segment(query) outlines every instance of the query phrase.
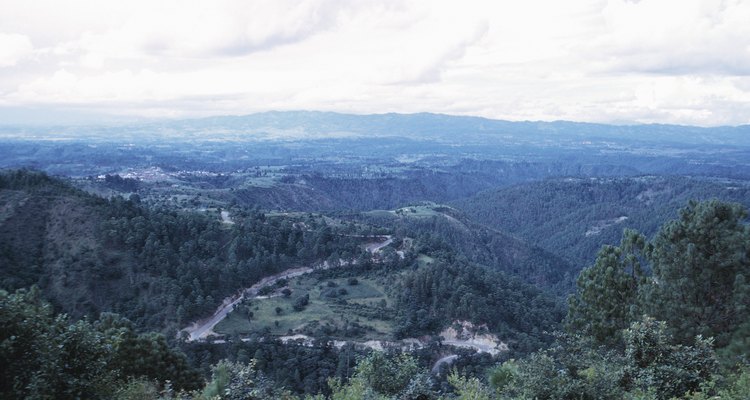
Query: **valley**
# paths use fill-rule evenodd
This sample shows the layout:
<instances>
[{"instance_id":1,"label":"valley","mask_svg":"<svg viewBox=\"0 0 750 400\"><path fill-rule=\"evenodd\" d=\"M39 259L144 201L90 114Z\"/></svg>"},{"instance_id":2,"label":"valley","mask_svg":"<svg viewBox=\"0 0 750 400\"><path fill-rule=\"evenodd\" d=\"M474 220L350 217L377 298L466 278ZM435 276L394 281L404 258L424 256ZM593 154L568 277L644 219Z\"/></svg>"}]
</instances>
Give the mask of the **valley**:
<instances>
[{"instance_id":1,"label":"valley","mask_svg":"<svg viewBox=\"0 0 750 400\"><path fill-rule=\"evenodd\" d=\"M744 353L745 326L740 319L745 285L747 214L738 210L750 208L750 147L743 128L684 128L690 140L678 141L666 127L510 122L427 114L359 116L320 113L269 113L236 118L182 121L154 125L54 131L37 128L34 138L9 126L2 127L0 186L0 286L4 299L30 298L74 326L77 320L97 336L117 343L121 330L155 340L164 352L175 350L183 376L201 376L200 386L214 379L218 367L227 362L248 366L296 396L328 395L340 390L332 382L356 382L355 366L374 360L415 377L429 377L431 393L453 396L458 375L489 386L487 375L500 372L527 377L510 385L515 394L541 374L566 368L579 372L563 378L585 386L593 383L581 371L610 379L625 370L624 329L658 329L631 313L644 310L669 322L668 334L680 338L671 353L703 354L679 332L713 335L719 359L735 360ZM685 325L670 318L675 301L647 284L650 274L665 274L670 244L681 239L669 224L684 223L701 206L702 223L728 221L700 234L728 231L715 254L745 254L725 265L740 265L721 291L727 311L713 303L700 305L724 318L715 325ZM152 370L131 372L139 379L167 379ZM609 310L608 322L598 325L595 305ZM729 280L708 277L692 273L708 285ZM659 275L666 281L682 282L678 275ZM623 393L633 389L607 381ZM153 132L147 139L134 132ZM612 292L597 298L598 289ZM702 263L713 266L710 254Z\"/></svg>"},{"instance_id":2,"label":"valley","mask_svg":"<svg viewBox=\"0 0 750 400\"><path fill-rule=\"evenodd\" d=\"M705 0L375 1L288 0L154 1L75 0L71 1L0 1L0 400L750 400L750 1Z\"/></svg>"}]
</instances>

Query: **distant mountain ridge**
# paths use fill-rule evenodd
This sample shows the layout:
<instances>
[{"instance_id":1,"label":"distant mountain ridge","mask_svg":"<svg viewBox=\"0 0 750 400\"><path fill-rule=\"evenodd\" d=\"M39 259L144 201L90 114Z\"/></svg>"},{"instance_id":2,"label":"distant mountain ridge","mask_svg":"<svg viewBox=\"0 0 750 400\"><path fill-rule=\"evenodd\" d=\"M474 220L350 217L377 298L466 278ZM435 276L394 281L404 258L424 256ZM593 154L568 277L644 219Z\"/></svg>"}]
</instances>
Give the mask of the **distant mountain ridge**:
<instances>
[{"instance_id":1,"label":"distant mountain ridge","mask_svg":"<svg viewBox=\"0 0 750 400\"><path fill-rule=\"evenodd\" d=\"M428 113L402 114L397 113L375 114L348 114L333 112L309 111L270 111L239 116L220 116L152 124L157 126L191 128L190 127L237 129L242 130L267 130L272 129L317 135L350 133L354 136L380 136L384 137L395 136L416 139L441 139L456 140L455 134L460 133L474 139L494 135L533 135L578 138L623 138L648 142L659 141L690 144L732 144L750 146L750 125L712 127L708 128L693 126L658 124L615 125L595 123L564 121L511 121L472 116L462 116Z\"/></svg>"},{"instance_id":2,"label":"distant mountain ridge","mask_svg":"<svg viewBox=\"0 0 750 400\"><path fill-rule=\"evenodd\" d=\"M239 116L222 116L176 121L211 126L238 124L248 127L271 127L284 129L304 127L321 131L328 129L359 132L366 128L369 132L378 132L385 135L399 134L451 133L457 129L489 133L494 133L558 135L615 137L623 135L632 135L631 139L654 140L654 134L663 138L668 138L676 142L699 143L704 141L717 143L717 140L748 139L744 144L750 144L750 139L742 136L750 132L750 125L709 127L662 124L643 124L623 125L567 121L563 120L549 121L512 121L473 116L460 116L427 112L410 114L391 113L379 114L348 114L333 112L307 111L270 111ZM643 135L644 131L651 135Z\"/></svg>"},{"instance_id":3,"label":"distant mountain ridge","mask_svg":"<svg viewBox=\"0 0 750 400\"><path fill-rule=\"evenodd\" d=\"M45 127L41 126L0 125L0 134L6 136L12 132L30 134L84 135L88 132L119 131L125 133L175 133L190 134L200 130L207 137L219 137L223 135L260 135L273 139L308 139L342 137L404 137L414 139L428 139L456 141L455 135L460 133L462 140L480 140L487 137L499 138L495 135L510 135L517 140L532 135L538 137L580 139L623 139L648 142L750 146L750 125L706 127L660 124L645 124L623 125L565 121L511 121L472 116L462 116L428 113L402 114L395 113L377 114L350 114L322 111L268 111L259 113L236 116L220 116L107 126L102 125Z\"/></svg>"}]
</instances>

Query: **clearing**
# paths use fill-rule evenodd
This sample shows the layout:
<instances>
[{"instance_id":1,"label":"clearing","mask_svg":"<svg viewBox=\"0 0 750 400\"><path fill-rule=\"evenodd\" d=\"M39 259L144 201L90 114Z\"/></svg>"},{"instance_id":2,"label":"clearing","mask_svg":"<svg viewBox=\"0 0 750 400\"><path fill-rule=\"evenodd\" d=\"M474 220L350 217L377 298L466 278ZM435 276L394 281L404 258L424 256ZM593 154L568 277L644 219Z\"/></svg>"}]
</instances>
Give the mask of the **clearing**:
<instances>
[{"instance_id":1,"label":"clearing","mask_svg":"<svg viewBox=\"0 0 750 400\"><path fill-rule=\"evenodd\" d=\"M326 336L334 338L355 338L365 340L381 340L389 338L392 330L391 311L387 308L391 301L387 296L384 288L387 283L384 279L358 278L319 279L313 276L300 276L288 281L286 286L278 286L268 295L245 300L237 306L233 312L213 329L220 334L248 336L253 334L279 336L287 335ZM302 310L295 310L295 302L302 297L310 298L308 303ZM286 288L291 292L286 296L281 293Z\"/></svg>"}]
</instances>

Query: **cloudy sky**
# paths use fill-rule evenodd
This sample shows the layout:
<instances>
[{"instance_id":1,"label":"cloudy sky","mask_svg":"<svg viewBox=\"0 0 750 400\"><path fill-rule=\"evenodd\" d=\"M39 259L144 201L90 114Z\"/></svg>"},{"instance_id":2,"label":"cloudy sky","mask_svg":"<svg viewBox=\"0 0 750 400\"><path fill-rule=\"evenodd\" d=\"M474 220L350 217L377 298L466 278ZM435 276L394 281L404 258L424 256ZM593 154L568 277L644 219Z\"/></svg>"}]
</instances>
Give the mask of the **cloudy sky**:
<instances>
[{"instance_id":1,"label":"cloudy sky","mask_svg":"<svg viewBox=\"0 0 750 400\"><path fill-rule=\"evenodd\" d=\"M85 119L90 113L133 118L167 118L249 113L270 110L309 109L359 113L434 112L517 120L566 120L623 123L674 123L708 126L750 124L750 1L690 0L473 1L301 0L185 1L28 0L0 2L0 120L64 120L72 115Z\"/></svg>"}]
</instances>

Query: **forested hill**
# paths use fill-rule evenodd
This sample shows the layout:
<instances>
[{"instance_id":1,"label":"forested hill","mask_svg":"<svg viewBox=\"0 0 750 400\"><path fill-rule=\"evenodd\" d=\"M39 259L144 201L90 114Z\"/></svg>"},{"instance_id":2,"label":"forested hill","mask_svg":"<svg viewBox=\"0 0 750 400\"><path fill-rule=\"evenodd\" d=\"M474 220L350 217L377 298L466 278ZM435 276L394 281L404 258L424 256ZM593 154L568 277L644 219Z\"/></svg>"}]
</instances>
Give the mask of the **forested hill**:
<instances>
[{"instance_id":1,"label":"forested hill","mask_svg":"<svg viewBox=\"0 0 750 400\"><path fill-rule=\"evenodd\" d=\"M520 282L512 284L534 295L520 297L543 296L550 305L555 297L543 293L550 289L569 288L570 266L560 259L522 241L467 221L453 209L436 205L420 206L420 216L414 217L389 212L395 219L378 217L378 211L342 224L333 224L331 218L299 213L274 216L232 208L233 224L221 223L217 215L162 208L150 208L140 204L138 197L104 199L76 189L61 180L37 172L9 171L0 174L0 265L0 287L10 291L37 285L55 306L75 318L86 316L94 317L104 311L121 313L140 327L159 330L184 326L190 321L210 315L223 299L269 275L291 267L310 265L329 258L350 260L361 256L361 240L352 229L381 226L412 244L394 244L394 248L408 248L412 255L422 253L433 259L458 259L453 264L467 265L471 262L488 266L487 276L502 282L514 282L513 275L540 287L533 290ZM432 315L435 330L463 316ZM430 279L434 268L427 267L420 273ZM473 287L469 295L481 298L477 293L487 290ZM559 313L548 317L551 324L559 321ZM416 305L414 297L403 302ZM505 319L494 324L512 324ZM398 315L409 311L396 309Z\"/></svg>"},{"instance_id":2,"label":"forested hill","mask_svg":"<svg viewBox=\"0 0 750 400\"><path fill-rule=\"evenodd\" d=\"M576 164L495 161L463 159L453 165L436 167L432 166L416 166L392 162L383 167L367 171L361 165L336 166L326 165L285 166L281 177L269 185L252 185L251 180L229 179L225 177L203 178L200 183L215 190L226 190L230 184L237 185L225 196L242 205L258 206L264 209L306 211L365 210L396 208L410 203L428 200L440 203L473 195L483 190L542 179L555 175L597 176L632 175L638 172L621 166L607 165L593 167Z\"/></svg>"},{"instance_id":3,"label":"forested hill","mask_svg":"<svg viewBox=\"0 0 750 400\"><path fill-rule=\"evenodd\" d=\"M462 210L474 220L490 227L510 232L536 244L551 252L562 256L579 268L590 264L603 244L618 244L624 228L632 228L651 236L664 221L677 217L677 211L690 200L702 200L714 198L750 205L750 187L746 182L670 176L645 176L629 178L577 178L555 179L487 191L466 199L450 203Z\"/></svg>"},{"instance_id":4,"label":"forested hill","mask_svg":"<svg viewBox=\"0 0 750 400\"><path fill-rule=\"evenodd\" d=\"M459 255L465 259L517 277L542 289L560 294L569 292L573 288L577 268L560 257L535 245L533 241L527 241L497 229L493 229L473 221L460 210L444 205L427 202L422 202L393 210L377 210L354 215L366 222L386 227L402 236L416 238L421 247L420 252L438 254L442 252Z\"/></svg>"},{"instance_id":5,"label":"forested hill","mask_svg":"<svg viewBox=\"0 0 750 400\"><path fill-rule=\"evenodd\" d=\"M0 174L0 287L9 290L38 285L57 308L75 317L95 316L102 311L114 311L126 316L142 328L164 329L210 313L227 296L265 276L291 266L325 259L335 252L340 255L352 257L360 251L354 239L341 235L334 235L321 219L307 218L304 230L285 217L268 218L262 213L239 213L233 216L234 224L222 224L215 216L164 209L148 209L140 205L136 195L129 200L118 197L103 199L75 189L66 183L40 173L24 171L7 171Z\"/></svg>"}]
</instances>

